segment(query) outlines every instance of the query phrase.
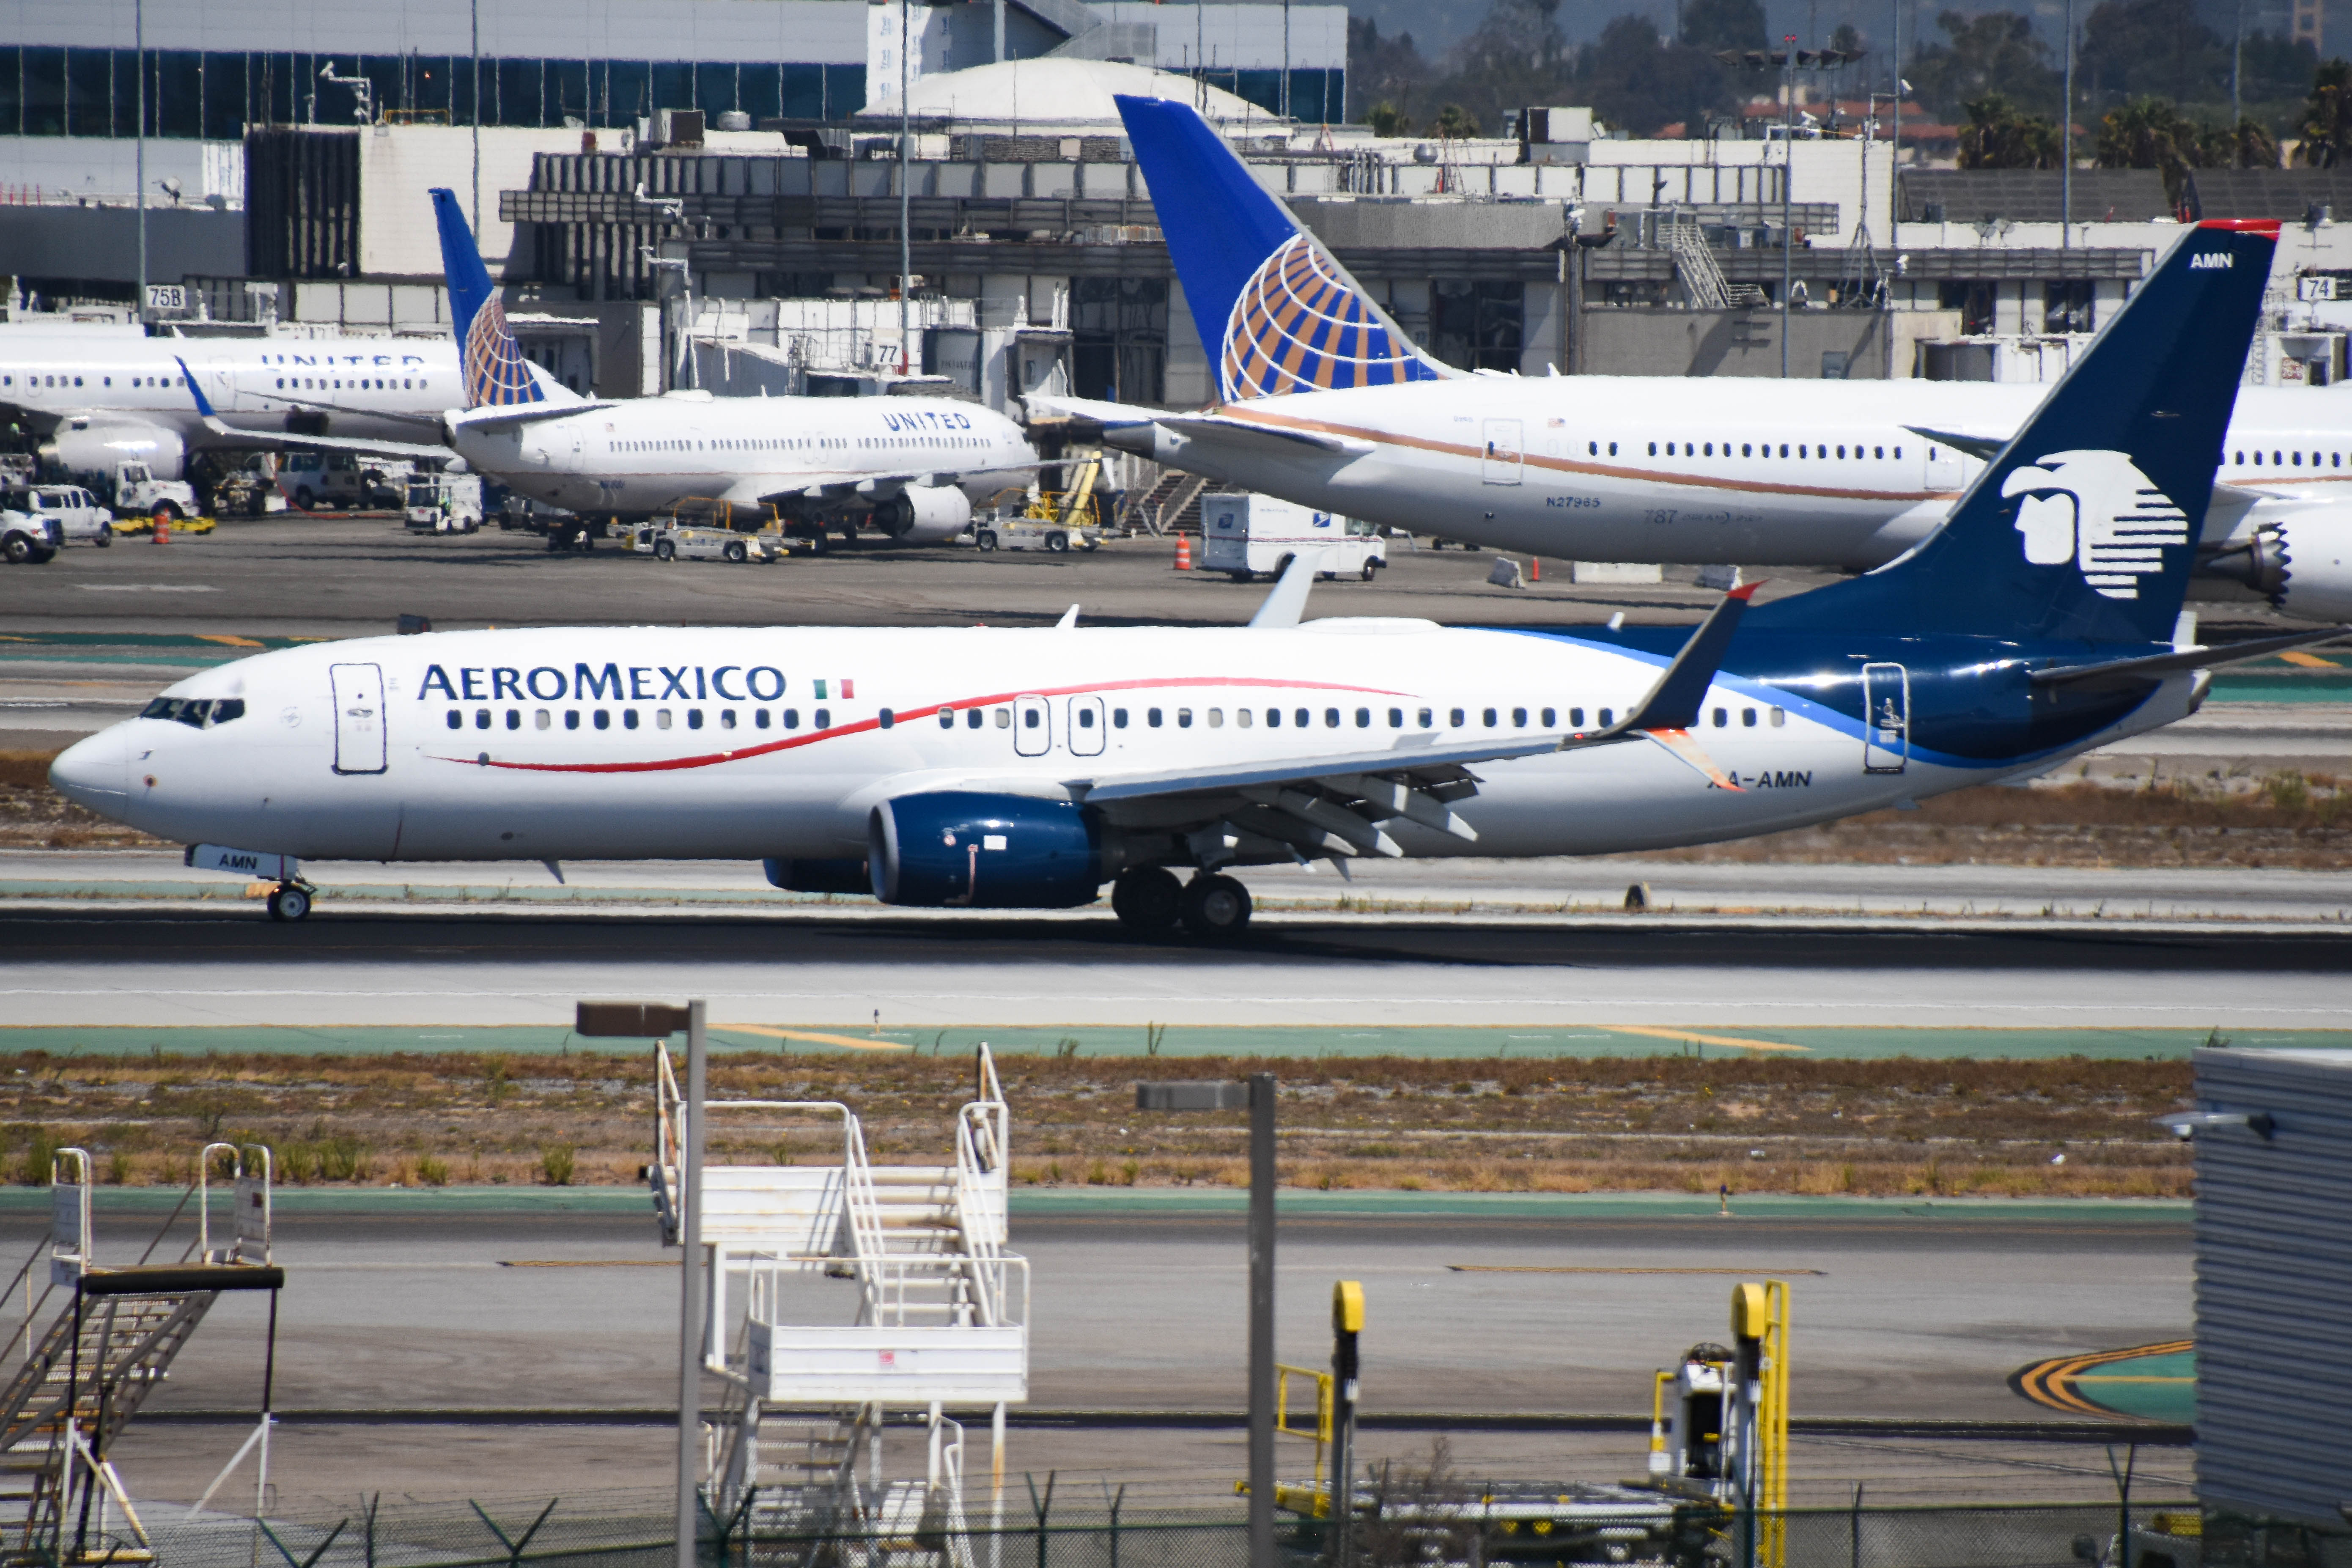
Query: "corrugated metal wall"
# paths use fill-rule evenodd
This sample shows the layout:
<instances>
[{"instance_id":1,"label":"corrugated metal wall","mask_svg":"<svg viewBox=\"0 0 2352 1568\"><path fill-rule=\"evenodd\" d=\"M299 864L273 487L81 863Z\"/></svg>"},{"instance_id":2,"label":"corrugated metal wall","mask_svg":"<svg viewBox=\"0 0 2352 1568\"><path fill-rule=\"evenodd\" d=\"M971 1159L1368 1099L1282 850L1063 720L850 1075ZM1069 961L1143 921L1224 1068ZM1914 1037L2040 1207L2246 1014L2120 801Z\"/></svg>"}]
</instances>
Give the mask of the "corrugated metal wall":
<instances>
[{"instance_id":1,"label":"corrugated metal wall","mask_svg":"<svg viewBox=\"0 0 2352 1568\"><path fill-rule=\"evenodd\" d=\"M2199 1110L2269 1113L2277 1124L2270 1141L2242 1127L2208 1129L2196 1134L2197 1468L2200 1498L2208 1509L2304 1521L2343 1531L2337 1503L2352 1500L2352 1427L2339 1384L2352 1345L2352 1052L2279 1052L2205 1048L2194 1058Z\"/></svg>"},{"instance_id":2,"label":"corrugated metal wall","mask_svg":"<svg viewBox=\"0 0 2352 1568\"><path fill-rule=\"evenodd\" d=\"M352 277L358 269L359 148L357 130L255 126L246 135L246 247L248 270L255 276L267 279Z\"/></svg>"}]
</instances>

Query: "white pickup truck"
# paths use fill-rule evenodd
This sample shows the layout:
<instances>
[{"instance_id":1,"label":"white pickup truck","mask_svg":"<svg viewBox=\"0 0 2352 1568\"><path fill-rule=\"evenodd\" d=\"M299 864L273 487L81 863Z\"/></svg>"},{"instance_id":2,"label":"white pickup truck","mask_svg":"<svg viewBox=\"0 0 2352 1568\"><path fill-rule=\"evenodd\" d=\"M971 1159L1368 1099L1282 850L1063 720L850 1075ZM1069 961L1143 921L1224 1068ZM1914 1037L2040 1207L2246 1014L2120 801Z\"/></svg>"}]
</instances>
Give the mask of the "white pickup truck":
<instances>
[{"instance_id":1,"label":"white pickup truck","mask_svg":"<svg viewBox=\"0 0 2352 1568\"><path fill-rule=\"evenodd\" d=\"M37 485L8 496L4 505L44 522L53 522L52 537L60 543L88 543L101 547L110 546L114 539L112 511L87 489L72 485Z\"/></svg>"}]
</instances>

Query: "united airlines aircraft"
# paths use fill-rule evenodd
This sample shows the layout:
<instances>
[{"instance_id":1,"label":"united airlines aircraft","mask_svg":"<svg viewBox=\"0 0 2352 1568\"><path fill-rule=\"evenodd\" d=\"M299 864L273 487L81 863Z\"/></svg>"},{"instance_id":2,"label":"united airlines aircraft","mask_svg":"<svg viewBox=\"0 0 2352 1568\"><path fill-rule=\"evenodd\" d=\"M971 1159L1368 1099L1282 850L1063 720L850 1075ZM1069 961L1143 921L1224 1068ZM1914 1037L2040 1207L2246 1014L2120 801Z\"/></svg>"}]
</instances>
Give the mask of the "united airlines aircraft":
<instances>
[{"instance_id":1,"label":"united airlines aircraft","mask_svg":"<svg viewBox=\"0 0 2352 1568\"><path fill-rule=\"evenodd\" d=\"M312 907L300 861L687 857L760 860L782 889L867 892L898 906L1081 907L1110 883L1117 915L1136 930L1234 937L1252 910L1239 868L1370 856L1549 856L1654 848L1773 832L2052 768L2088 749L2175 721L2198 707L2213 665L2334 634L2307 633L2222 649L2177 643L2178 620L2278 231L2275 223L2198 226L1922 544L1871 574L1751 609L1739 589L1688 635L1668 628L1450 629L1422 620L1299 619L1318 561L1300 557L1246 628L542 628L426 634L276 650L196 674L57 759L56 786L102 815L190 845L193 862L277 878L271 913L299 920Z\"/></svg>"},{"instance_id":2,"label":"united airlines aircraft","mask_svg":"<svg viewBox=\"0 0 2352 1568\"><path fill-rule=\"evenodd\" d=\"M1100 421L1109 443L1185 470L1324 510L1502 549L1584 559L1876 567L1916 544L1942 522L1958 495L2041 403L2044 388L1906 381L1847 383L1690 377L1546 377L1458 373L1421 350L1185 103L1123 97L1118 100L1215 378L1217 401L1205 411L1180 415L1072 398L1032 397L1032 406ZM2199 542L2206 568L2247 581L2292 615L2316 620L2352 616L2352 404L2341 394L2248 389L2222 447L2221 484Z\"/></svg>"}]
</instances>

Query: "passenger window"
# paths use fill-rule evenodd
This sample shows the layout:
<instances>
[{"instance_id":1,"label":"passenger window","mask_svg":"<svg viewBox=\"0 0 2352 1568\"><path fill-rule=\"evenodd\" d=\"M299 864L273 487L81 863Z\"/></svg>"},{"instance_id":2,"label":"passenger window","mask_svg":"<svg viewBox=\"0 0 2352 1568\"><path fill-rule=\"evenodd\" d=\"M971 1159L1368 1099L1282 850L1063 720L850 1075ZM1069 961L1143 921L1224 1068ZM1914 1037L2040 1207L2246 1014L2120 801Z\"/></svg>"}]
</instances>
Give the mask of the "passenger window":
<instances>
[{"instance_id":1,"label":"passenger window","mask_svg":"<svg viewBox=\"0 0 2352 1568\"><path fill-rule=\"evenodd\" d=\"M596 710L593 713L593 725L596 730L601 731L609 730L611 721L609 710Z\"/></svg>"},{"instance_id":2,"label":"passenger window","mask_svg":"<svg viewBox=\"0 0 2352 1568\"><path fill-rule=\"evenodd\" d=\"M877 710L877 723L879 728L886 730L894 728L896 720L895 710L887 707ZM698 722L698 713L691 716Z\"/></svg>"},{"instance_id":3,"label":"passenger window","mask_svg":"<svg viewBox=\"0 0 2352 1568\"><path fill-rule=\"evenodd\" d=\"M463 716L459 710L453 709L446 713L446 727L452 730L457 730L463 728Z\"/></svg>"},{"instance_id":4,"label":"passenger window","mask_svg":"<svg viewBox=\"0 0 2352 1568\"><path fill-rule=\"evenodd\" d=\"M984 721L984 712L977 708L966 712L966 725L968 729L978 729L982 727Z\"/></svg>"},{"instance_id":5,"label":"passenger window","mask_svg":"<svg viewBox=\"0 0 2352 1568\"><path fill-rule=\"evenodd\" d=\"M1883 460L1886 455L1884 447L1873 447L1874 458Z\"/></svg>"},{"instance_id":6,"label":"passenger window","mask_svg":"<svg viewBox=\"0 0 2352 1568\"><path fill-rule=\"evenodd\" d=\"M828 709L820 708L814 710L813 719L813 727L821 731L830 728L832 724L832 717Z\"/></svg>"},{"instance_id":7,"label":"passenger window","mask_svg":"<svg viewBox=\"0 0 2352 1568\"><path fill-rule=\"evenodd\" d=\"M1327 728L1338 728L1342 723L1340 710L1336 708L1329 708L1325 710L1325 722Z\"/></svg>"},{"instance_id":8,"label":"passenger window","mask_svg":"<svg viewBox=\"0 0 2352 1568\"><path fill-rule=\"evenodd\" d=\"M1836 447L1836 455L1838 458L1843 459L1845 456L1845 447L1842 444Z\"/></svg>"},{"instance_id":9,"label":"passenger window","mask_svg":"<svg viewBox=\"0 0 2352 1568\"><path fill-rule=\"evenodd\" d=\"M1491 708L1484 709L1482 716L1485 727L1493 728L1497 724L1497 710Z\"/></svg>"},{"instance_id":10,"label":"passenger window","mask_svg":"<svg viewBox=\"0 0 2352 1568\"><path fill-rule=\"evenodd\" d=\"M1598 456L1598 443L1588 441L1588 456Z\"/></svg>"},{"instance_id":11,"label":"passenger window","mask_svg":"<svg viewBox=\"0 0 2352 1568\"><path fill-rule=\"evenodd\" d=\"M1254 721L1254 710L1244 708L1235 710L1235 719L1237 726L1241 728L1252 727Z\"/></svg>"},{"instance_id":12,"label":"passenger window","mask_svg":"<svg viewBox=\"0 0 2352 1568\"><path fill-rule=\"evenodd\" d=\"M1543 728L1549 729L1556 727L1556 710L1547 707L1540 711L1540 721Z\"/></svg>"},{"instance_id":13,"label":"passenger window","mask_svg":"<svg viewBox=\"0 0 2352 1568\"><path fill-rule=\"evenodd\" d=\"M1355 713L1356 725L1360 728L1370 728L1372 721L1371 710L1368 708L1359 708Z\"/></svg>"},{"instance_id":14,"label":"passenger window","mask_svg":"<svg viewBox=\"0 0 2352 1568\"><path fill-rule=\"evenodd\" d=\"M1783 727L1785 722L1785 712L1782 708L1776 706L1769 710L1769 722L1770 727Z\"/></svg>"},{"instance_id":15,"label":"passenger window","mask_svg":"<svg viewBox=\"0 0 2352 1568\"><path fill-rule=\"evenodd\" d=\"M1391 729L1402 729L1404 721L1403 710L1397 708L1391 708L1388 711L1388 721Z\"/></svg>"},{"instance_id":16,"label":"passenger window","mask_svg":"<svg viewBox=\"0 0 2352 1568\"><path fill-rule=\"evenodd\" d=\"M1605 730L1612 726L1614 721L1612 710L1609 708L1601 708L1599 711L1598 716L1600 727Z\"/></svg>"},{"instance_id":17,"label":"passenger window","mask_svg":"<svg viewBox=\"0 0 2352 1568\"><path fill-rule=\"evenodd\" d=\"M1515 708L1511 710L1513 727L1523 728L1527 725L1528 710L1524 708Z\"/></svg>"},{"instance_id":18,"label":"passenger window","mask_svg":"<svg viewBox=\"0 0 2352 1568\"><path fill-rule=\"evenodd\" d=\"M1090 729L1095 728L1095 714L1091 708L1081 707L1076 714L1078 728Z\"/></svg>"},{"instance_id":19,"label":"passenger window","mask_svg":"<svg viewBox=\"0 0 2352 1568\"><path fill-rule=\"evenodd\" d=\"M1727 710L1719 707L1713 710L1713 722L1716 728L1727 727L1728 723L1728 716Z\"/></svg>"},{"instance_id":20,"label":"passenger window","mask_svg":"<svg viewBox=\"0 0 2352 1568\"><path fill-rule=\"evenodd\" d=\"M1295 710L1294 721L1297 727L1303 728L1310 727L1311 722L1311 711L1302 707Z\"/></svg>"},{"instance_id":21,"label":"passenger window","mask_svg":"<svg viewBox=\"0 0 2352 1568\"><path fill-rule=\"evenodd\" d=\"M623 713L623 722L625 729L633 731L639 727L638 712L635 710L625 710Z\"/></svg>"},{"instance_id":22,"label":"passenger window","mask_svg":"<svg viewBox=\"0 0 2352 1568\"><path fill-rule=\"evenodd\" d=\"M521 712L517 710L509 710L506 713L506 728L510 731L520 730L521 726Z\"/></svg>"},{"instance_id":23,"label":"passenger window","mask_svg":"<svg viewBox=\"0 0 2352 1568\"><path fill-rule=\"evenodd\" d=\"M480 709L476 711L475 725L478 730L488 730L491 726L491 714L488 709Z\"/></svg>"},{"instance_id":24,"label":"passenger window","mask_svg":"<svg viewBox=\"0 0 2352 1568\"><path fill-rule=\"evenodd\" d=\"M1177 725L1181 728L1189 728L1192 725L1193 717L1192 710L1188 708L1180 708L1177 711Z\"/></svg>"},{"instance_id":25,"label":"passenger window","mask_svg":"<svg viewBox=\"0 0 2352 1568\"><path fill-rule=\"evenodd\" d=\"M940 727L944 730L951 730L954 726L954 711L951 707L943 706L938 711L938 719Z\"/></svg>"},{"instance_id":26,"label":"passenger window","mask_svg":"<svg viewBox=\"0 0 2352 1568\"><path fill-rule=\"evenodd\" d=\"M1655 457L1658 453L1658 447L1656 443L1654 441L1647 444L1647 452L1649 456Z\"/></svg>"},{"instance_id":27,"label":"passenger window","mask_svg":"<svg viewBox=\"0 0 2352 1568\"><path fill-rule=\"evenodd\" d=\"M1129 711L1122 707L1112 710L1112 721L1113 727L1123 729L1129 726Z\"/></svg>"},{"instance_id":28,"label":"passenger window","mask_svg":"<svg viewBox=\"0 0 2352 1568\"><path fill-rule=\"evenodd\" d=\"M781 711L780 720L782 727L787 731L796 731L800 726L801 720L797 710L788 708Z\"/></svg>"},{"instance_id":29,"label":"passenger window","mask_svg":"<svg viewBox=\"0 0 2352 1568\"><path fill-rule=\"evenodd\" d=\"M1161 727L1163 723L1163 714L1160 709L1155 707L1148 710L1146 717L1148 725L1155 728Z\"/></svg>"},{"instance_id":30,"label":"passenger window","mask_svg":"<svg viewBox=\"0 0 2352 1568\"><path fill-rule=\"evenodd\" d=\"M1742 721L1743 727L1755 727L1758 721L1757 710L1750 708L1742 710Z\"/></svg>"},{"instance_id":31,"label":"passenger window","mask_svg":"<svg viewBox=\"0 0 2352 1568\"><path fill-rule=\"evenodd\" d=\"M576 731L579 727L579 715L578 710L567 710L564 716L564 726L567 731Z\"/></svg>"},{"instance_id":32,"label":"passenger window","mask_svg":"<svg viewBox=\"0 0 2352 1568\"><path fill-rule=\"evenodd\" d=\"M1223 723L1223 710L1217 708L1212 708L1206 711L1208 728L1222 728Z\"/></svg>"},{"instance_id":33,"label":"passenger window","mask_svg":"<svg viewBox=\"0 0 2352 1568\"><path fill-rule=\"evenodd\" d=\"M1741 443L1741 456L1749 458L1753 455L1751 443Z\"/></svg>"},{"instance_id":34,"label":"passenger window","mask_svg":"<svg viewBox=\"0 0 2352 1568\"><path fill-rule=\"evenodd\" d=\"M731 730L737 727L737 715L733 709L719 710L719 728Z\"/></svg>"},{"instance_id":35,"label":"passenger window","mask_svg":"<svg viewBox=\"0 0 2352 1568\"><path fill-rule=\"evenodd\" d=\"M1613 441L1609 444L1609 455L1612 457L1618 456L1618 444Z\"/></svg>"},{"instance_id":36,"label":"passenger window","mask_svg":"<svg viewBox=\"0 0 2352 1568\"><path fill-rule=\"evenodd\" d=\"M771 720L769 712L766 709L753 710L752 721L754 727L764 730L770 727Z\"/></svg>"},{"instance_id":37,"label":"passenger window","mask_svg":"<svg viewBox=\"0 0 2352 1568\"><path fill-rule=\"evenodd\" d=\"M534 715L534 726L537 730L545 731L551 727L551 715L548 710L537 710Z\"/></svg>"},{"instance_id":38,"label":"passenger window","mask_svg":"<svg viewBox=\"0 0 2352 1568\"><path fill-rule=\"evenodd\" d=\"M1712 457L1713 453L1713 442L1708 442L1704 445L1703 455Z\"/></svg>"},{"instance_id":39,"label":"passenger window","mask_svg":"<svg viewBox=\"0 0 2352 1568\"><path fill-rule=\"evenodd\" d=\"M1265 717L1266 727L1271 728L1279 728L1282 722L1282 713L1280 710L1271 708L1265 710Z\"/></svg>"},{"instance_id":40,"label":"passenger window","mask_svg":"<svg viewBox=\"0 0 2352 1568\"><path fill-rule=\"evenodd\" d=\"M994 726L1001 729L1010 728L1012 724L1012 713L1009 708L1000 707L994 710Z\"/></svg>"},{"instance_id":41,"label":"passenger window","mask_svg":"<svg viewBox=\"0 0 2352 1568\"><path fill-rule=\"evenodd\" d=\"M1584 724L1584 710L1580 707L1573 707L1569 710L1569 724L1571 730L1581 730Z\"/></svg>"},{"instance_id":42,"label":"passenger window","mask_svg":"<svg viewBox=\"0 0 2352 1568\"><path fill-rule=\"evenodd\" d=\"M1457 728L1465 726L1465 710L1457 707L1450 710L1449 719L1449 726Z\"/></svg>"},{"instance_id":43,"label":"passenger window","mask_svg":"<svg viewBox=\"0 0 2352 1568\"><path fill-rule=\"evenodd\" d=\"M1433 710L1428 708L1421 708L1417 713L1417 728L1429 729L1433 727Z\"/></svg>"},{"instance_id":44,"label":"passenger window","mask_svg":"<svg viewBox=\"0 0 2352 1568\"><path fill-rule=\"evenodd\" d=\"M667 731L672 727L672 712L665 708L655 710L655 723L657 730Z\"/></svg>"}]
</instances>

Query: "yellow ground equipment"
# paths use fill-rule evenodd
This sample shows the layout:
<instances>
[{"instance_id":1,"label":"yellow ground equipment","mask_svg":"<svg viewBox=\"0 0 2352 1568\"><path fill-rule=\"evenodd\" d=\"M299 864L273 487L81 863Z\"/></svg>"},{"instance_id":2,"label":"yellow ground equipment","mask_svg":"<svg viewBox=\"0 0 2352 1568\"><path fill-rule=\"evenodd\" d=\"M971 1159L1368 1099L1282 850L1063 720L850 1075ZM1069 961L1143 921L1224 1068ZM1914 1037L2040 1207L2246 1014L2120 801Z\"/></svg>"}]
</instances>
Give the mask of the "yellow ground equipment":
<instances>
[{"instance_id":1,"label":"yellow ground equipment","mask_svg":"<svg viewBox=\"0 0 2352 1568\"><path fill-rule=\"evenodd\" d=\"M1664 1491L1712 1500L1738 1513L1745 1540L1736 1544L1735 1561L1759 1568L1786 1568L1789 1288L1783 1280L1738 1284L1731 1294L1731 1347L1705 1343L1690 1348L1678 1367L1656 1373L1649 1467L1652 1482Z\"/></svg>"},{"instance_id":2,"label":"yellow ground equipment","mask_svg":"<svg viewBox=\"0 0 2352 1568\"><path fill-rule=\"evenodd\" d=\"M1024 519L1053 523L1066 529L1092 528L1097 525L1094 494L1101 478L1102 461L1098 455L1076 461L1070 468L1071 482L1066 489L1058 492L1041 489L1024 512Z\"/></svg>"}]
</instances>

